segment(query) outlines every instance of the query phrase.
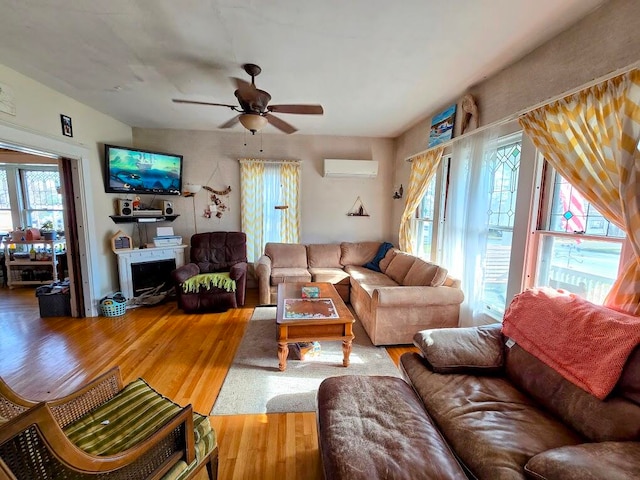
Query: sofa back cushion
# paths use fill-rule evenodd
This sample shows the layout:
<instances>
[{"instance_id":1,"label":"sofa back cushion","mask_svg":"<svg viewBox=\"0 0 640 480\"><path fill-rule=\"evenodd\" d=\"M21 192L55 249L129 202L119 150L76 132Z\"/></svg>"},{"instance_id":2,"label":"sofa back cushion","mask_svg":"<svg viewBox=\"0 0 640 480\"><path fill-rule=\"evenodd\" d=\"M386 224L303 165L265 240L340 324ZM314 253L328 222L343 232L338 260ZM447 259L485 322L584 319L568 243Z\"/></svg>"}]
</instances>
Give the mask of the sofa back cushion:
<instances>
[{"instance_id":1,"label":"sofa back cushion","mask_svg":"<svg viewBox=\"0 0 640 480\"><path fill-rule=\"evenodd\" d=\"M307 249L308 266L311 268L343 268L340 262L341 254L341 249L340 244L308 244Z\"/></svg>"},{"instance_id":2,"label":"sofa back cushion","mask_svg":"<svg viewBox=\"0 0 640 480\"><path fill-rule=\"evenodd\" d=\"M516 344L506 350L505 359L506 374L514 384L531 396L546 409L557 415L566 423L586 437L595 442L608 441L621 441L638 440L640 436L640 405L614 393L605 400L600 400L567 380L554 370ZM636 366L628 364L624 370L632 369ZM636 378L634 382L637 389L640 378ZM636 361L640 361L640 355L635 355Z\"/></svg>"},{"instance_id":3,"label":"sofa back cushion","mask_svg":"<svg viewBox=\"0 0 640 480\"><path fill-rule=\"evenodd\" d=\"M273 243L267 243L265 247L265 253L271 260L271 264L272 268L307 268L307 257L305 245L301 244Z\"/></svg>"},{"instance_id":4,"label":"sofa back cushion","mask_svg":"<svg viewBox=\"0 0 640 480\"><path fill-rule=\"evenodd\" d=\"M373 259L380 248L381 242L357 242L353 243L347 242L343 242L340 244L341 252L341 259L340 261L343 266L354 265L361 266Z\"/></svg>"},{"instance_id":5,"label":"sofa back cushion","mask_svg":"<svg viewBox=\"0 0 640 480\"><path fill-rule=\"evenodd\" d=\"M190 257L191 262L197 264L201 273L211 273L223 271L228 271L230 267L238 263L247 262L246 235L244 232L232 232L221 231L193 234L190 240L191 244Z\"/></svg>"},{"instance_id":6,"label":"sofa back cushion","mask_svg":"<svg viewBox=\"0 0 640 480\"><path fill-rule=\"evenodd\" d=\"M404 280L416 259L418 258L405 252L397 252L396 254L389 264L385 272L385 274L399 284L402 285Z\"/></svg>"},{"instance_id":7,"label":"sofa back cushion","mask_svg":"<svg viewBox=\"0 0 640 480\"><path fill-rule=\"evenodd\" d=\"M388 250L384 258L380 261L379 266L382 273L386 273L386 271L390 263L396 255L400 250L398 249L393 248Z\"/></svg>"},{"instance_id":8,"label":"sofa back cushion","mask_svg":"<svg viewBox=\"0 0 640 480\"><path fill-rule=\"evenodd\" d=\"M416 258L405 277L402 284L406 286L431 286L435 287L443 285L444 282L447 276L447 270L435 264L424 261L420 258Z\"/></svg>"}]
</instances>

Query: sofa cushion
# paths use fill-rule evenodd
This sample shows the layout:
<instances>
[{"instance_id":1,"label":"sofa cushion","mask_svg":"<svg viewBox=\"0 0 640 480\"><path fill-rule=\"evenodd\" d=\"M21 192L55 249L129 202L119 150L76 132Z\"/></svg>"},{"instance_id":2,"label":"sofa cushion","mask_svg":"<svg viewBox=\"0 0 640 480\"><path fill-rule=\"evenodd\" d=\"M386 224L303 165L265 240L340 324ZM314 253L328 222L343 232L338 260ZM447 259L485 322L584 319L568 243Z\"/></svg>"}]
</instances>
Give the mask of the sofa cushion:
<instances>
[{"instance_id":1,"label":"sofa cushion","mask_svg":"<svg viewBox=\"0 0 640 480\"><path fill-rule=\"evenodd\" d=\"M637 404L620 397L611 396L603 402L567 380L554 370L516 344L507 350L505 356L506 373L511 382L545 408L564 420L570 426L592 441L612 441L635 440L640 438L640 408Z\"/></svg>"},{"instance_id":2,"label":"sofa cushion","mask_svg":"<svg viewBox=\"0 0 640 480\"><path fill-rule=\"evenodd\" d=\"M560 420L538 406L536 402L516 388L509 380L501 376L477 376L462 374L438 374L425 367L424 360L416 353L407 353L401 356L401 368L422 400L429 415L437 425L459 459L473 474L472 478L485 479L522 479L524 466L532 456L553 448L584 443L584 439Z\"/></svg>"},{"instance_id":3,"label":"sofa cushion","mask_svg":"<svg viewBox=\"0 0 640 480\"><path fill-rule=\"evenodd\" d=\"M414 337L414 343L420 350L423 356L435 373L494 373L503 371L503 351L504 347L500 324L476 327L458 328L430 329L418 332Z\"/></svg>"},{"instance_id":4,"label":"sofa cushion","mask_svg":"<svg viewBox=\"0 0 640 480\"><path fill-rule=\"evenodd\" d=\"M265 254L271 258L271 268L307 268L307 261L306 246L302 244L271 243L267 243L265 247Z\"/></svg>"},{"instance_id":5,"label":"sofa cushion","mask_svg":"<svg viewBox=\"0 0 640 480\"><path fill-rule=\"evenodd\" d=\"M385 274L399 284L402 285L405 278L417 257L404 252L398 252L390 263L386 270Z\"/></svg>"},{"instance_id":6,"label":"sofa cushion","mask_svg":"<svg viewBox=\"0 0 640 480\"><path fill-rule=\"evenodd\" d=\"M388 250L384 258L380 261L379 266L382 273L386 273L386 271L390 263L393 259L395 256L400 250L393 248Z\"/></svg>"},{"instance_id":7,"label":"sofa cushion","mask_svg":"<svg viewBox=\"0 0 640 480\"><path fill-rule=\"evenodd\" d=\"M359 242L355 243L345 242L340 243L341 253L341 263L343 266L352 265L359 265L361 266L370 261L374 258L382 242Z\"/></svg>"},{"instance_id":8,"label":"sofa cushion","mask_svg":"<svg viewBox=\"0 0 640 480\"><path fill-rule=\"evenodd\" d=\"M345 272L349 274L353 282L358 283L361 287L370 286L372 289L378 286L397 286L398 284L393 280L381 272L376 272L361 266L345 266Z\"/></svg>"},{"instance_id":9,"label":"sofa cushion","mask_svg":"<svg viewBox=\"0 0 640 480\"><path fill-rule=\"evenodd\" d=\"M309 268L308 270L312 278L311 282L326 282L331 283L335 285L350 285L350 278L349 274L345 272L342 268Z\"/></svg>"},{"instance_id":10,"label":"sofa cushion","mask_svg":"<svg viewBox=\"0 0 640 480\"><path fill-rule=\"evenodd\" d=\"M331 377L321 383L317 393L318 411L318 433L325 478L337 480L412 479L453 479L466 480L466 476L446 443L409 385L401 379L387 376L359 376L348 375Z\"/></svg>"},{"instance_id":11,"label":"sofa cushion","mask_svg":"<svg viewBox=\"0 0 640 480\"><path fill-rule=\"evenodd\" d=\"M618 383L614 391L614 394L623 397L640 405L640 346L637 346L629 358Z\"/></svg>"},{"instance_id":12,"label":"sofa cushion","mask_svg":"<svg viewBox=\"0 0 640 480\"><path fill-rule=\"evenodd\" d=\"M444 282L447 276L447 270L433 263L424 261L419 258L416 258L403 280L402 284L408 286L430 286L435 287L443 285Z\"/></svg>"},{"instance_id":13,"label":"sofa cushion","mask_svg":"<svg viewBox=\"0 0 640 480\"><path fill-rule=\"evenodd\" d=\"M340 244L309 244L307 247L308 266L312 268L318 267L321 268L343 268L340 261L341 255L341 249Z\"/></svg>"},{"instance_id":14,"label":"sofa cushion","mask_svg":"<svg viewBox=\"0 0 640 480\"><path fill-rule=\"evenodd\" d=\"M524 470L533 478L552 480L616 479L635 479L640 478L640 442L599 442L598 443L561 447L538 454L528 461Z\"/></svg>"},{"instance_id":15,"label":"sofa cushion","mask_svg":"<svg viewBox=\"0 0 640 480\"><path fill-rule=\"evenodd\" d=\"M271 285L277 285L283 283L296 283L311 282L311 275L306 268L281 268L272 268L271 273Z\"/></svg>"},{"instance_id":16,"label":"sofa cushion","mask_svg":"<svg viewBox=\"0 0 640 480\"><path fill-rule=\"evenodd\" d=\"M95 455L114 455L134 446L157 430L181 410L181 407L152 389L144 380L138 379L125 387L113 398L77 421L65 427L64 431L69 440L85 452ZM193 413L196 454L205 455L215 447L215 434L207 417ZM134 431L130 426L134 424L138 426Z\"/></svg>"}]
</instances>

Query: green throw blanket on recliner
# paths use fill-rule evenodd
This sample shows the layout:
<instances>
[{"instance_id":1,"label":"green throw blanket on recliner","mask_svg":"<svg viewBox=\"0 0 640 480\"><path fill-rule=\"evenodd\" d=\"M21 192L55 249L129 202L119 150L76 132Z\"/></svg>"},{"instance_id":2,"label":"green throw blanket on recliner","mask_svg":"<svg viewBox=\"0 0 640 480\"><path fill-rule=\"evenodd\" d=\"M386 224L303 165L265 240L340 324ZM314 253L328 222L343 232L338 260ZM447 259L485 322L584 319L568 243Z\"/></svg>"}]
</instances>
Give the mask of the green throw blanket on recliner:
<instances>
[{"instance_id":1,"label":"green throw blanket on recliner","mask_svg":"<svg viewBox=\"0 0 640 480\"><path fill-rule=\"evenodd\" d=\"M201 288L205 288L209 289L213 287L217 287L225 290L228 292L236 292L236 281L230 278L230 272L219 272L217 273L208 273L195 275L182 283L182 288L185 293L197 293Z\"/></svg>"}]
</instances>

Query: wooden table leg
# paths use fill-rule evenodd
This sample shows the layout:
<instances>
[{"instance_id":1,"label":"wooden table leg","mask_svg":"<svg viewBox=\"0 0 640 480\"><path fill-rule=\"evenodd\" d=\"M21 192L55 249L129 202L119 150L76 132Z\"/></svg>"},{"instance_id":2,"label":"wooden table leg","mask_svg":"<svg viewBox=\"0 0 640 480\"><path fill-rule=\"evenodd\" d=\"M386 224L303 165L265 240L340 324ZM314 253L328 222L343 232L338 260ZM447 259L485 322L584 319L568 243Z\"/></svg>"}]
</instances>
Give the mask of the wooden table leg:
<instances>
[{"instance_id":1,"label":"wooden table leg","mask_svg":"<svg viewBox=\"0 0 640 480\"><path fill-rule=\"evenodd\" d=\"M343 365L344 367L348 367L350 363L349 358L352 348L352 340L344 340L342 350L343 348Z\"/></svg>"},{"instance_id":2,"label":"wooden table leg","mask_svg":"<svg viewBox=\"0 0 640 480\"><path fill-rule=\"evenodd\" d=\"M286 368L288 354L289 350L288 345L286 342L278 342L278 348L279 366L279 370L283 372Z\"/></svg>"}]
</instances>

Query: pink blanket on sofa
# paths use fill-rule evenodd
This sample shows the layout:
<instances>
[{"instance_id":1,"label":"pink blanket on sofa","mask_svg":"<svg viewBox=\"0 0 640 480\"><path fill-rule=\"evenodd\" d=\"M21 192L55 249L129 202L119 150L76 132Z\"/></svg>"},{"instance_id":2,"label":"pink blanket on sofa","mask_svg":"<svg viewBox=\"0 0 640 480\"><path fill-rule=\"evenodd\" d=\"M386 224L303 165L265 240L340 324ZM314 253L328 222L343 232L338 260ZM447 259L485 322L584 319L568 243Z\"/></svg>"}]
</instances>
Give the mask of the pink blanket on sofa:
<instances>
[{"instance_id":1,"label":"pink blanket on sofa","mask_svg":"<svg viewBox=\"0 0 640 480\"><path fill-rule=\"evenodd\" d=\"M547 288L533 288L516 295L505 313L503 324L503 333L514 340L524 349L554 369L568 380L600 399L604 399L616 385L629 355L640 342L640 318L615 311L592 303L566 291Z\"/></svg>"}]
</instances>

